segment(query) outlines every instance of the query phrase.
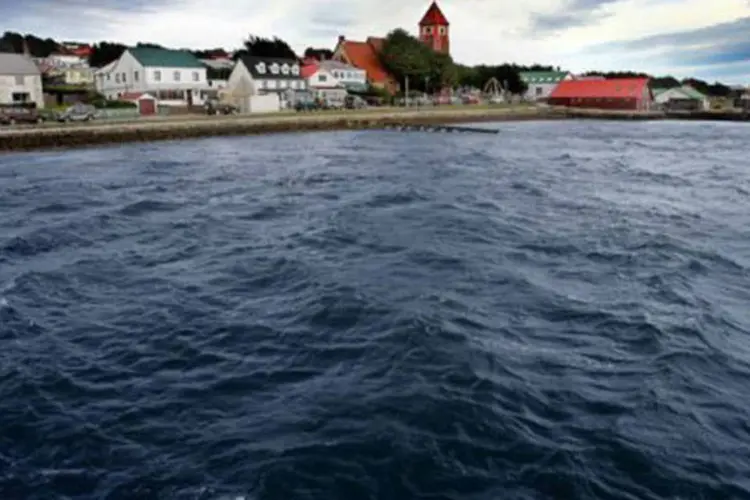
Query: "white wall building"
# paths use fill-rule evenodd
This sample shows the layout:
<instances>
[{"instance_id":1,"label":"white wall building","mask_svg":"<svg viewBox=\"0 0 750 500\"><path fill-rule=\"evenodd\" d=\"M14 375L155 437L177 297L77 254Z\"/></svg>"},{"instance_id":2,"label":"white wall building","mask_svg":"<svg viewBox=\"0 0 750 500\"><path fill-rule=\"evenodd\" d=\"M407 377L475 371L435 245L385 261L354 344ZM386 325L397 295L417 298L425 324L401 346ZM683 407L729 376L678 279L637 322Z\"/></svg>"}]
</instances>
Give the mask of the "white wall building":
<instances>
[{"instance_id":1,"label":"white wall building","mask_svg":"<svg viewBox=\"0 0 750 500\"><path fill-rule=\"evenodd\" d=\"M367 74L365 70L353 66L336 60L323 60L318 63L319 68L327 72L349 91L366 91L368 87L367 80Z\"/></svg>"},{"instance_id":2,"label":"white wall building","mask_svg":"<svg viewBox=\"0 0 750 500\"><path fill-rule=\"evenodd\" d=\"M533 71L529 72L520 72L521 80L527 84L528 88L526 92L523 96L524 100L531 101L541 101L546 100L561 81L570 80L574 78L570 72L552 71Z\"/></svg>"},{"instance_id":3,"label":"white wall building","mask_svg":"<svg viewBox=\"0 0 750 500\"><path fill-rule=\"evenodd\" d=\"M187 51L140 47L127 49L118 60L96 71L96 89L108 99L116 99L121 95L126 93L141 92L148 93L156 98L160 104L170 106L203 105L203 92L210 89L207 79L206 68L200 61Z\"/></svg>"},{"instance_id":4,"label":"white wall building","mask_svg":"<svg viewBox=\"0 0 750 500\"><path fill-rule=\"evenodd\" d=\"M307 90L307 83L302 76L299 61L292 59L265 58L250 56L243 56L237 62L229 78L225 94L229 100L240 108L240 112L253 112L251 97L261 95L278 94L281 107L286 107L290 101L290 97L294 92Z\"/></svg>"},{"instance_id":5,"label":"white wall building","mask_svg":"<svg viewBox=\"0 0 750 500\"><path fill-rule=\"evenodd\" d=\"M40 109L44 107L44 99L41 74L39 69L30 58L20 54L10 53L0 53L0 104L16 104L32 102Z\"/></svg>"}]
</instances>

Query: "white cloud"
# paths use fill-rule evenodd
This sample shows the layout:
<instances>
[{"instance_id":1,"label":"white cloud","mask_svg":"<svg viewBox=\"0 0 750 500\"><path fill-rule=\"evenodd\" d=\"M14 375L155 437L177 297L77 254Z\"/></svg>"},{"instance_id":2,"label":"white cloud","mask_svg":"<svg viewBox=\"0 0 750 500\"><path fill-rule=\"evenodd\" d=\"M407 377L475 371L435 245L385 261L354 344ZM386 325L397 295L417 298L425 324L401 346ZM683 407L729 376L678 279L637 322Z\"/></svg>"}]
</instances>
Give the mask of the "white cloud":
<instances>
[{"instance_id":1,"label":"white cloud","mask_svg":"<svg viewBox=\"0 0 750 500\"><path fill-rule=\"evenodd\" d=\"M451 47L455 60L469 64L509 62L557 64L575 71L590 69L633 69L669 72L669 63L658 56L665 48L654 47L651 53L613 48L604 54L589 53L586 47L667 33L685 31L731 21L750 15L748 0L716 0L712 3L701 0L525 0L521 2L507 2L494 0L438 0L451 24ZM38 34L69 39L115 40L131 44L142 40L177 47L206 48L220 46L236 48L249 33L263 36L277 36L286 40L300 53L307 46L334 47L338 33L353 39L384 35L393 28L403 27L413 32L430 1L378 0L362 0L355 2L340 0L276 0L272 2L237 0L220 4L198 0L169 0L166 4L152 3L147 11L113 12L101 7L78 9L66 17L62 10L55 25L46 24L52 32ZM540 15L549 20L562 19L555 29L533 32L534 22ZM43 25L24 19L24 23L36 27ZM572 11L579 17L571 20Z\"/></svg>"}]
</instances>

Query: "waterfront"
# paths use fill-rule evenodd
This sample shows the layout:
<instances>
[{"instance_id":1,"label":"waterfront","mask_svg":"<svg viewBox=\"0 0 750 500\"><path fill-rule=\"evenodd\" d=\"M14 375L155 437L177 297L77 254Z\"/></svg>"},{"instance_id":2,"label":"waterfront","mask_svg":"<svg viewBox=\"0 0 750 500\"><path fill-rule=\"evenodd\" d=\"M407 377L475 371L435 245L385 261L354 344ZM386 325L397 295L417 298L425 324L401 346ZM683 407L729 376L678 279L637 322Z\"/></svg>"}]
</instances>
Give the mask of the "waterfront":
<instances>
[{"instance_id":1,"label":"waterfront","mask_svg":"<svg viewBox=\"0 0 750 500\"><path fill-rule=\"evenodd\" d=\"M750 467L747 386L750 381L749 300L747 125L726 123L569 121L484 124L502 129L498 136L355 131L223 138L0 156L0 475L0 498L216 499L224 494L252 499L352 499L741 498L750 495L746 472Z\"/></svg>"}]
</instances>

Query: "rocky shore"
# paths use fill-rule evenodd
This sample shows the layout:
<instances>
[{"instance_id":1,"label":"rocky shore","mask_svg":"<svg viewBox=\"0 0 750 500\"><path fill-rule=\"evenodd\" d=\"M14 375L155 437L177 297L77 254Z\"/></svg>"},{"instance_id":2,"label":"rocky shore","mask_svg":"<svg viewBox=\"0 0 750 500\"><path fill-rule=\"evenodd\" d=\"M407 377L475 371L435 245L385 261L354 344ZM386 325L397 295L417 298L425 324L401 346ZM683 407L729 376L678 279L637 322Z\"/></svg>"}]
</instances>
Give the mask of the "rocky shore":
<instances>
[{"instance_id":1,"label":"rocky shore","mask_svg":"<svg viewBox=\"0 0 750 500\"><path fill-rule=\"evenodd\" d=\"M268 133L365 129L375 129L403 125L429 125L494 121L543 120L572 118L634 120L664 119L669 117L661 112L647 112L556 109L527 106L505 107L498 106L477 108L438 108L414 110L394 109L313 113L281 113L265 115L235 116L228 117L188 116L166 120L162 119L145 119L115 123L70 124L12 129L0 129L0 152L22 151L163 140L174 140L214 136L244 135Z\"/></svg>"}]
</instances>

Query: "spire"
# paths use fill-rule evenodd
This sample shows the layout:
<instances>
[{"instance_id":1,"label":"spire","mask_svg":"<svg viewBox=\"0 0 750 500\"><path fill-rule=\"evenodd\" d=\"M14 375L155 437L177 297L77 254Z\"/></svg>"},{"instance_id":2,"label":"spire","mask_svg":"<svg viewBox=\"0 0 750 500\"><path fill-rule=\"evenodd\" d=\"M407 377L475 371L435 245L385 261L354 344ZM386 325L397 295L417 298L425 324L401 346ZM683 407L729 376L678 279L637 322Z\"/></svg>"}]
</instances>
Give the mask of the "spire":
<instances>
[{"instance_id":1,"label":"spire","mask_svg":"<svg viewBox=\"0 0 750 500\"><path fill-rule=\"evenodd\" d=\"M433 1L425 14L419 24L421 26L448 26L449 22L437 4L438 3L434 0Z\"/></svg>"}]
</instances>

